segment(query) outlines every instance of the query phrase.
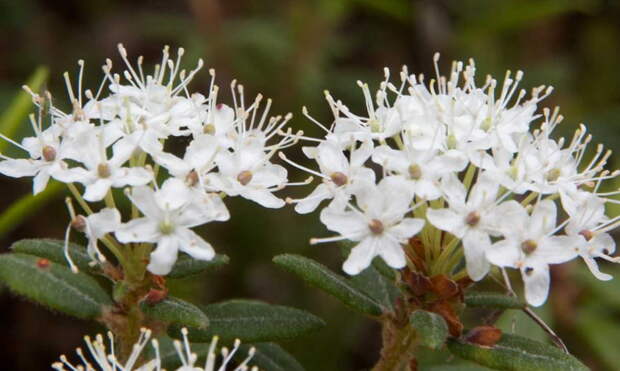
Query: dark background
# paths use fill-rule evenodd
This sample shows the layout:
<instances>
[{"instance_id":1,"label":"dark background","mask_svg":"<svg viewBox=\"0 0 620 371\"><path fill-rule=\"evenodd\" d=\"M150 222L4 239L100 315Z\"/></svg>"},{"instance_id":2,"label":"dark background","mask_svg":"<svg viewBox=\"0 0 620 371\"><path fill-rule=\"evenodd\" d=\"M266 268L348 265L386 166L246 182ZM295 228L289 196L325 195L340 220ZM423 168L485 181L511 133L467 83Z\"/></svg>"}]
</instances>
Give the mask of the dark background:
<instances>
[{"instance_id":1,"label":"dark background","mask_svg":"<svg viewBox=\"0 0 620 371\"><path fill-rule=\"evenodd\" d=\"M328 89L352 108L362 109L362 95L355 83L357 79L375 83L382 78L384 65L396 71L405 63L412 72L432 73L432 55L436 50L442 53L441 65L447 70L452 59L475 58L480 75L491 73L501 80L506 69L525 70L524 86L553 85L557 90L543 105L560 105L566 118L563 128L567 134L584 121L596 138L611 148L619 148L620 90L620 20L620 2L599 0L450 0L428 1L382 0L300 0L86 1L0 0L0 108L4 108L37 66L45 66L52 72L46 85L61 106L64 99L63 71L76 71L78 58L86 61L85 87L97 88L100 80L100 66L108 56L119 66L116 44L123 41L132 56L144 55L147 65L158 62L163 44L186 49L185 66L193 66L199 56L216 69L224 103L230 103L227 86L233 77L245 84L249 98L259 92L274 99L274 113L294 112L293 127L315 134L313 126L301 116L301 105L307 105L314 116L325 123L331 120L321 91ZM232 216L231 222L206 226L201 232L219 251L231 256L231 263L221 271L196 279L170 283L174 293L200 304L238 297L253 298L307 309L325 319L329 326L317 334L283 344L309 370L337 371L369 368L375 362L380 346L379 327L348 311L334 300L303 284L271 263L273 255L288 252L314 257L338 270L343 258L335 245L308 246L309 237L326 235L316 215L296 216L290 207L273 212L241 199L227 200ZM552 298L540 312L567 341L569 348L598 371L620 369L619 337L620 283L597 283L583 274L583 264L571 264L555 268ZM0 303L0 365L7 370L43 370L62 353L70 353L81 344L81 336L102 330L95 325L54 314L1 290ZM0 236L3 252L16 240L27 237L62 237L68 218L60 194L12 231ZM30 191L31 182L1 177L0 182L0 211ZM500 321L509 330L514 317L516 331L544 340L544 335L521 316L510 312ZM205 69L193 82L191 91L206 91L210 77ZM283 192L294 196L310 191L293 189ZM292 157L298 156L299 149L288 150ZM304 176L294 172L290 177L299 180ZM603 267L610 272L620 269Z\"/></svg>"}]
</instances>

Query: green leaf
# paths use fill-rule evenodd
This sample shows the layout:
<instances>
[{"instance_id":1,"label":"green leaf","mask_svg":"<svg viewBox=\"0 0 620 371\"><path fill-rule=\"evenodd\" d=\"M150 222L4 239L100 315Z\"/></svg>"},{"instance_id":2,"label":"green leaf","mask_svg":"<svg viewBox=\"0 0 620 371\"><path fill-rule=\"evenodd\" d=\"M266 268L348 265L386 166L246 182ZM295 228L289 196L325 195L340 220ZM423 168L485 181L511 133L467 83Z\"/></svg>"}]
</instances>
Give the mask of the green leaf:
<instances>
[{"instance_id":1,"label":"green leaf","mask_svg":"<svg viewBox=\"0 0 620 371\"><path fill-rule=\"evenodd\" d=\"M192 304L177 298L169 296L161 302L154 304L150 304L144 300L141 304L141 308L146 316L156 320L173 323L176 323L180 325L199 328L206 328L209 323L209 319L199 308Z\"/></svg>"},{"instance_id":2,"label":"green leaf","mask_svg":"<svg viewBox=\"0 0 620 371\"><path fill-rule=\"evenodd\" d=\"M64 241L51 239L24 239L14 243L11 247L12 251L18 253L23 253L49 259L54 262L67 266L66 259L64 255ZM69 246L69 253L73 261L80 270L85 271L90 271L94 268L88 265L91 260L86 251L86 249L76 244L71 243Z\"/></svg>"},{"instance_id":3,"label":"green leaf","mask_svg":"<svg viewBox=\"0 0 620 371\"><path fill-rule=\"evenodd\" d=\"M225 339L239 338L244 341L268 341L292 338L317 330L326 324L321 319L305 311L288 307L268 304L260 301L242 300L232 300L209 305L204 308L204 312L209 319L209 326L205 329L189 328L189 339L195 342L209 342L213 336L217 335ZM173 337L179 333L179 326L173 324L169 332Z\"/></svg>"},{"instance_id":4,"label":"green leaf","mask_svg":"<svg viewBox=\"0 0 620 371\"><path fill-rule=\"evenodd\" d=\"M26 254L13 253L0 255L0 280L7 284L11 290L47 307L72 315L79 318L92 319L100 316L104 306L113 305L110 297L99 285L94 278L84 273L72 273L70 269L63 265L48 260L45 267L38 264L41 258Z\"/></svg>"},{"instance_id":5,"label":"green leaf","mask_svg":"<svg viewBox=\"0 0 620 371\"><path fill-rule=\"evenodd\" d=\"M440 348L445 342L448 336L448 327L444 319L438 314L422 310L415 310L410 316L410 324L415 329L417 338L421 345L434 349Z\"/></svg>"},{"instance_id":6,"label":"green leaf","mask_svg":"<svg viewBox=\"0 0 620 371\"><path fill-rule=\"evenodd\" d=\"M36 195L28 194L15 201L0 214L0 238L5 236L21 224L30 216L34 214L42 207L49 202L57 197L65 188L65 184L52 180L43 191Z\"/></svg>"},{"instance_id":7,"label":"green leaf","mask_svg":"<svg viewBox=\"0 0 620 371\"><path fill-rule=\"evenodd\" d=\"M21 91L16 94L9 107L4 111L0 117L0 133L1 133L10 138L14 135L22 122L26 120L33 106L32 103L32 97L26 91ZM48 75L48 69L42 66L37 68L28 80L27 84L34 92L38 92L47 79ZM3 140L0 143L0 152L4 151L4 150L9 143Z\"/></svg>"},{"instance_id":8,"label":"green leaf","mask_svg":"<svg viewBox=\"0 0 620 371\"><path fill-rule=\"evenodd\" d=\"M217 254L212 260L208 261L198 260L193 258L186 254L181 254L170 272L167 276L167 278L183 278L198 274L204 271L210 271L221 267L229 262L228 256L221 254Z\"/></svg>"},{"instance_id":9,"label":"green leaf","mask_svg":"<svg viewBox=\"0 0 620 371\"><path fill-rule=\"evenodd\" d=\"M467 306L494 309L524 309L525 304L515 297L493 292L471 292L466 294L465 295L465 303Z\"/></svg>"},{"instance_id":10,"label":"green leaf","mask_svg":"<svg viewBox=\"0 0 620 371\"><path fill-rule=\"evenodd\" d=\"M311 285L324 291L335 297L352 309L368 315L377 316L383 313L383 308L379 303L357 288L347 279L333 272L323 265L315 261L298 255L288 254L285 254L274 257L273 261L287 270L299 276Z\"/></svg>"},{"instance_id":11,"label":"green leaf","mask_svg":"<svg viewBox=\"0 0 620 371\"><path fill-rule=\"evenodd\" d=\"M485 347L459 340L448 340L448 347L451 352L460 357L494 369L522 371L557 370L590 370L573 356L566 354L559 349L550 345L519 336L504 333L500 341L494 347Z\"/></svg>"},{"instance_id":12,"label":"green leaf","mask_svg":"<svg viewBox=\"0 0 620 371\"><path fill-rule=\"evenodd\" d=\"M393 283L381 274L372 265L359 274L350 279L351 284L366 294L384 307L393 310L393 305L396 299L399 295L399 291Z\"/></svg>"},{"instance_id":13,"label":"green leaf","mask_svg":"<svg viewBox=\"0 0 620 371\"><path fill-rule=\"evenodd\" d=\"M304 371L304 369L300 363L291 355L279 345L274 343L257 343L253 344L242 344L239 350L236 354L236 358L240 363L245 359L251 347L255 347L255 353L248 365L257 366L260 370L271 371Z\"/></svg>"}]
</instances>

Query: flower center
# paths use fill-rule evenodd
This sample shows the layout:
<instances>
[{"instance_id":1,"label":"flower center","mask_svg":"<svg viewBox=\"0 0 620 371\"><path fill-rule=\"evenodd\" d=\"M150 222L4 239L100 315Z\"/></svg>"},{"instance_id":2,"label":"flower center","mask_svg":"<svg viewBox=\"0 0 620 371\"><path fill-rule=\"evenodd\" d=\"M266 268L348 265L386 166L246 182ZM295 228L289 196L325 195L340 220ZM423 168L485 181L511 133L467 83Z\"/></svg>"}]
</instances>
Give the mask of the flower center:
<instances>
[{"instance_id":1,"label":"flower center","mask_svg":"<svg viewBox=\"0 0 620 371\"><path fill-rule=\"evenodd\" d=\"M368 125L373 133L377 133L381 131L381 126L379 121L375 119L372 119L368 121Z\"/></svg>"},{"instance_id":2,"label":"flower center","mask_svg":"<svg viewBox=\"0 0 620 371\"><path fill-rule=\"evenodd\" d=\"M85 230L86 226L86 219L85 217L81 215L76 215L71 222L71 227L78 231L82 232Z\"/></svg>"},{"instance_id":3,"label":"flower center","mask_svg":"<svg viewBox=\"0 0 620 371\"><path fill-rule=\"evenodd\" d=\"M590 241L594 236L593 232L589 230L583 230L578 233L583 236L586 240L586 241Z\"/></svg>"},{"instance_id":4,"label":"flower center","mask_svg":"<svg viewBox=\"0 0 620 371\"><path fill-rule=\"evenodd\" d=\"M486 117L481 124L481 129L487 132L491 129L492 125L492 121L491 117Z\"/></svg>"},{"instance_id":5,"label":"flower center","mask_svg":"<svg viewBox=\"0 0 620 371\"><path fill-rule=\"evenodd\" d=\"M237 179L241 185L247 185L252 179L253 175L249 170L245 170L238 174Z\"/></svg>"},{"instance_id":6,"label":"flower center","mask_svg":"<svg viewBox=\"0 0 620 371\"><path fill-rule=\"evenodd\" d=\"M422 174L421 168L420 166L416 164L413 164L409 166L408 170L409 174L412 179L417 180L421 178Z\"/></svg>"},{"instance_id":7,"label":"flower center","mask_svg":"<svg viewBox=\"0 0 620 371\"><path fill-rule=\"evenodd\" d=\"M527 240L523 242L522 241L521 247L522 251L527 255L531 254L532 253L537 249L538 245L536 241L531 240Z\"/></svg>"},{"instance_id":8,"label":"flower center","mask_svg":"<svg viewBox=\"0 0 620 371\"><path fill-rule=\"evenodd\" d=\"M465 223L468 225L473 227L474 226L478 224L480 220L480 214L476 211L471 211L465 218Z\"/></svg>"},{"instance_id":9,"label":"flower center","mask_svg":"<svg viewBox=\"0 0 620 371\"><path fill-rule=\"evenodd\" d=\"M382 222L380 220L376 219L372 219L369 223L368 226L370 230L372 233L377 235L382 234L384 230L384 226Z\"/></svg>"},{"instance_id":10,"label":"flower center","mask_svg":"<svg viewBox=\"0 0 620 371\"><path fill-rule=\"evenodd\" d=\"M98 176L101 178L106 178L110 177L111 173L109 166L107 163L100 163L97 168Z\"/></svg>"},{"instance_id":11,"label":"flower center","mask_svg":"<svg viewBox=\"0 0 620 371\"><path fill-rule=\"evenodd\" d=\"M550 182L556 181L561 175L561 170L557 168L553 168L548 172L546 176L546 180Z\"/></svg>"},{"instance_id":12,"label":"flower center","mask_svg":"<svg viewBox=\"0 0 620 371\"><path fill-rule=\"evenodd\" d=\"M203 128L203 133L211 135L215 134L215 132L216 130L214 125L210 123L207 123Z\"/></svg>"},{"instance_id":13,"label":"flower center","mask_svg":"<svg viewBox=\"0 0 620 371\"><path fill-rule=\"evenodd\" d=\"M195 186L199 181L199 178L197 172L194 170L193 170L189 173L188 173L185 179L185 183L190 187L191 187Z\"/></svg>"},{"instance_id":14,"label":"flower center","mask_svg":"<svg viewBox=\"0 0 620 371\"><path fill-rule=\"evenodd\" d=\"M51 162L55 160L57 154L55 149L52 146L46 145L42 148L42 155L45 160L49 162Z\"/></svg>"},{"instance_id":15,"label":"flower center","mask_svg":"<svg viewBox=\"0 0 620 371\"><path fill-rule=\"evenodd\" d=\"M339 187L344 185L347 183L348 179L346 175L344 173L340 172L335 172L330 175L330 178L334 184L335 184Z\"/></svg>"},{"instance_id":16,"label":"flower center","mask_svg":"<svg viewBox=\"0 0 620 371\"><path fill-rule=\"evenodd\" d=\"M159 229L162 234L167 235L171 234L174 230L174 225L168 220L163 220L159 225Z\"/></svg>"}]
</instances>

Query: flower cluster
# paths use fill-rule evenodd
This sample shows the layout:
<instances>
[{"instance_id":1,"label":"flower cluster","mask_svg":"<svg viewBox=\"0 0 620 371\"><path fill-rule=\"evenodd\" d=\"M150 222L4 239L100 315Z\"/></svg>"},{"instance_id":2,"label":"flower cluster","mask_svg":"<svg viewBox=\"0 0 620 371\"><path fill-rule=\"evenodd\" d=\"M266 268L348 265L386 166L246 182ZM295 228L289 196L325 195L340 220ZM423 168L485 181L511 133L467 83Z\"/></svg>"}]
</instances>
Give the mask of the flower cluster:
<instances>
[{"instance_id":1,"label":"flower cluster","mask_svg":"<svg viewBox=\"0 0 620 371\"><path fill-rule=\"evenodd\" d=\"M97 335L93 341L88 335L84 338L91 361L86 356L80 347L76 351L81 363L77 365L72 364L65 355L60 356L60 361L51 365L55 370L62 371L72 370L101 371L162 371L162 360L159 343L156 339L151 340L154 356L146 357L143 352L151 337L152 331L142 328L140 337L134 346L131 354L124 364L118 361L115 351L114 336L108 332L109 350L106 346L103 335ZM206 362L204 367L195 366L198 358L197 353L192 353L190 343L187 337L187 331L184 327L182 331L183 341L175 340L173 344L182 366L175 370L180 371L249 371L259 371L255 365L251 369L248 365L255 353L255 348L250 348L247 357L233 369L228 367L237 352L241 344L239 340L235 340L232 350L225 347L221 348L221 358L219 363L216 351L217 344L219 340L217 336L213 337L206 354ZM146 358L144 362L140 362L142 358Z\"/></svg>"},{"instance_id":2,"label":"flower cluster","mask_svg":"<svg viewBox=\"0 0 620 371\"><path fill-rule=\"evenodd\" d=\"M279 208L285 203L272 193L287 186L287 169L270 161L279 150L295 143L295 136L283 130L291 115L268 117L271 103L268 99L265 109L261 109L262 95L248 104L244 98L243 86L231 83L234 105L230 107L217 102L219 88L214 83L215 72L210 69L211 81L208 96L188 92L188 85L204 63L200 61L195 69L188 71L181 69L182 48L174 59L165 47L161 61L150 75L145 73L141 56L134 65L129 60L125 48L119 44L119 51L126 69L120 74L113 73L111 60L103 66L104 78L96 92L82 89L83 61L79 62L79 76L76 89L65 72L65 80L72 109L69 114L54 105L50 93L40 95L28 90L39 109L39 115L30 117L34 135L18 143L7 137L1 137L27 152L28 157L13 159L2 155L0 173L13 177L33 177L33 193L37 194L45 189L50 178L67 184L87 216L76 215L70 204L72 227L86 234L89 240L88 251L94 262L105 262L105 255L96 247L99 239L112 248L119 243L137 243L156 247L150 256L149 271L163 276L170 271L180 250L197 259L210 260L216 255L211 245L195 233L191 228L214 221L227 221L230 215L222 200L224 196L241 196L268 208ZM123 189L133 205L131 219L124 224L114 201L114 188ZM106 206L95 213L88 204L104 201ZM67 253L68 260L73 269L77 269ZM76 184L84 186L81 193Z\"/></svg>"},{"instance_id":3,"label":"flower cluster","mask_svg":"<svg viewBox=\"0 0 620 371\"><path fill-rule=\"evenodd\" d=\"M408 241L420 241L424 249L417 256L432 274L444 273L456 278L467 276L476 281L486 276L492 266L519 269L524 280L527 302L539 306L546 300L549 286L549 266L581 257L596 277L605 281L612 277L598 270L597 259L618 262L613 256L615 245L608 232L618 224L619 219L606 217L605 206L618 192L601 192L601 183L619 174L603 169L610 154L599 145L588 159L584 160L591 138L582 124L570 140L551 138L562 117L557 110L544 109L539 114L538 105L553 89L545 86L535 87L529 95L518 87L524 73L507 73L501 85L489 75L481 86L476 84L474 63L453 62L448 78L439 74L437 54L434 60L437 77L426 84L423 75L410 75L405 67L400 74L401 86L391 84L388 70L373 99L368 85L358 81L364 96L367 113L357 115L326 91L326 98L334 115L333 123L327 127L310 117L304 107L304 114L325 133L324 138L303 138L316 145L303 148L304 154L319 165L317 170L304 167L281 156L291 164L319 177L322 181L306 198L288 200L300 214L312 212L325 200L332 200L320 213L320 221L338 236L310 240L314 243L348 240L356 242L342 268L353 276L368 267L377 255L393 268L418 267L415 249L407 247ZM463 256L466 269L460 270Z\"/></svg>"}]
</instances>

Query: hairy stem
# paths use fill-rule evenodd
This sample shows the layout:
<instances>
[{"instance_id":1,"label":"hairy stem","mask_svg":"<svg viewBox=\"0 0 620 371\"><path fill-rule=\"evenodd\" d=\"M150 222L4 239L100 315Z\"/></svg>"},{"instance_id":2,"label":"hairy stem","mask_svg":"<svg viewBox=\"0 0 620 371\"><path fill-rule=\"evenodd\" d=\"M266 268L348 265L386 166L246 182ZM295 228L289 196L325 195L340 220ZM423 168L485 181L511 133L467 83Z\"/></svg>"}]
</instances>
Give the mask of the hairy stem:
<instances>
[{"instance_id":1,"label":"hairy stem","mask_svg":"<svg viewBox=\"0 0 620 371\"><path fill-rule=\"evenodd\" d=\"M414 350L416 345L416 340L415 331L409 325L399 326L393 319L386 319L383 323L383 334L382 332L383 346L380 359L371 371L416 371L412 366L415 362Z\"/></svg>"}]
</instances>

